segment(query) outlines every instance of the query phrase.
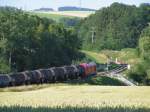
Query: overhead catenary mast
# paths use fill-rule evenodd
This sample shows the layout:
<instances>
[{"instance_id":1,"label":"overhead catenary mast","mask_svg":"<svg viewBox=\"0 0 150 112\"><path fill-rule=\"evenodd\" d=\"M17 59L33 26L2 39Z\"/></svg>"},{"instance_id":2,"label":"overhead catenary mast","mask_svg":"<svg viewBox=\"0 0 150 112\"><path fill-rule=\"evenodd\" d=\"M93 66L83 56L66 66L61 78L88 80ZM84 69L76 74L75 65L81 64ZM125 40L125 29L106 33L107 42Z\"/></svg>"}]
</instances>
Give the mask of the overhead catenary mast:
<instances>
[{"instance_id":1,"label":"overhead catenary mast","mask_svg":"<svg viewBox=\"0 0 150 112\"><path fill-rule=\"evenodd\" d=\"M91 35L91 39L92 45L95 41L96 31L95 32L96 28L94 27L91 28L92 37Z\"/></svg>"},{"instance_id":2,"label":"overhead catenary mast","mask_svg":"<svg viewBox=\"0 0 150 112\"><path fill-rule=\"evenodd\" d=\"M81 10L82 6L82 0L79 0L79 7Z\"/></svg>"}]
</instances>

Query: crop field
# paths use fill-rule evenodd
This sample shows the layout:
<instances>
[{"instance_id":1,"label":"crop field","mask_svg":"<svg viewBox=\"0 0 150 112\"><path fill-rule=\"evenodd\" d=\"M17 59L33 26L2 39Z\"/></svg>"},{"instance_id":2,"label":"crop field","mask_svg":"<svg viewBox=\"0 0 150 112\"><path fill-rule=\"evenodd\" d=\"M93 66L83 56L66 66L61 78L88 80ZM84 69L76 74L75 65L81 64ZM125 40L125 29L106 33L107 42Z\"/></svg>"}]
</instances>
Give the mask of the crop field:
<instances>
[{"instance_id":1,"label":"crop field","mask_svg":"<svg viewBox=\"0 0 150 112\"><path fill-rule=\"evenodd\" d=\"M21 91L23 92L17 91L13 92L8 89L6 91L0 92L0 111L3 112L8 112L12 111L17 112L57 112L55 111L62 112L66 112L64 111L73 112L92 112L90 111L97 112L146 112L150 112L150 88L148 87L141 87L111 86L102 86L82 85L78 85L58 84L53 84L43 88L39 89L30 91ZM19 88L25 88L23 87L16 87ZM39 85L34 86L35 87Z\"/></svg>"},{"instance_id":2,"label":"crop field","mask_svg":"<svg viewBox=\"0 0 150 112\"><path fill-rule=\"evenodd\" d=\"M91 11L60 11L58 12L29 12L29 14L36 15L40 17L44 17L56 20L57 21L59 21L59 19L64 18L75 18L73 17L83 18L87 17L95 12Z\"/></svg>"},{"instance_id":3,"label":"crop field","mask_svg":"<svg viewBox=\"0 0 150 112\"><path fill-rule=\"evenodd\" d=\"M50 12L50 14L56 14L66 16L78 17L83 18L87 17L92 14L94 14L94 11L59 11L57 12Z\"/></svg>"},{"instance_id":4,"label":"crop field","mask_svg":"<svg viewBox=\"0 0 150 112\"><path fill-rule=\"evenodd\" d=\"M54 14L49 13L45 13L35 12L31 12L28 14L36 15L40 17L46 17L44 18L52 19L58 21L62 18L73 18L75 17L69 16L68 16L56 14L52 13Z\"/></svg>"}]
</instances>

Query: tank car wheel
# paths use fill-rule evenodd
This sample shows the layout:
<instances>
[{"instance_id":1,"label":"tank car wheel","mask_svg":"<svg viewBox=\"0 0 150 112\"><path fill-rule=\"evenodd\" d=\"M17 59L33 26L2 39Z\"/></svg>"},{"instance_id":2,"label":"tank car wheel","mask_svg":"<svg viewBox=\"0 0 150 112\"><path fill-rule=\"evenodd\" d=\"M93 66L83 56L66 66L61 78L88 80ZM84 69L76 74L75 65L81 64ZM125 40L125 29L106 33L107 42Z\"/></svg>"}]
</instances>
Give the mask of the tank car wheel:
<instances>
[{"instance_id":1,"label":"tank car wheel","mask_svg":"<svg viewBox=\"0 0 150 112\"><path fill-rule=\"evenodd\" d=\"M41 84L44 83L44 79L42 78L40 81Z\"/></svg>"},{"instance_id":2,"label":"tank car wheel","mask_svg":"<svg viewBox=\"0 0 150 112\"><path fill-rule=\"evenodd\" d=\"M52 82L55 83L56 81L58 79L54 76L53 75Z\"/></svg>"},{"instance_id":3,"label":"tank car wheel","mask_svg":"<svg viewBox=\"0 0 150 112\"><path fill-rule=\"evenodd\" d=\"M75 74L76 79L80 78L79 77L78 73L75 73Z\"/></svg>"},{"instance_id":4,"label":"tank car wheel","mask_svg":"<svg viewBox=\"0 0 150 112\"><path fill-rule=\"evenodd\" d=\"M65 81L69 80L68 79L68 75L65 75L64 78Z\"/></svg>"},{"instance_id":5,"label":"tank car wheel","mask_svg":"<svg viewBox=\"0 0 150 112\"><path fill-rule=\"evenodd\" d=\"M26 85L25 81L24 83L23 81L22 85Z\"/></svg>"},{"instance_id":6,"label":"tank car wheel","mask_svg":"<svg viewBox=\"0 0 150 112\"><path fill-rule=\"evenodd\" d=\"M45 79L44 78L44 83L48 83L49 82Z\"/></svg>"},{"instance_id":7,"label":"tank car wheel","mask_svg":"<svg viewBox=\"0 0 150 112\"><path fill-rule=\"evenodd\" d=\"M26 81L25 83L26 85L30 85L31 84L30 81Z\"/></svg>"},{"instance_id":8,"label":"tank car wheel","mask_svg":"<svg viewBox=\"0 0 150 112\"><path fill-rule=\"evenodd\" d=\"M15 86L15 83L14 82L10 82L10 84L9 85L13 87Z\"/></svg>"}]
</instances>

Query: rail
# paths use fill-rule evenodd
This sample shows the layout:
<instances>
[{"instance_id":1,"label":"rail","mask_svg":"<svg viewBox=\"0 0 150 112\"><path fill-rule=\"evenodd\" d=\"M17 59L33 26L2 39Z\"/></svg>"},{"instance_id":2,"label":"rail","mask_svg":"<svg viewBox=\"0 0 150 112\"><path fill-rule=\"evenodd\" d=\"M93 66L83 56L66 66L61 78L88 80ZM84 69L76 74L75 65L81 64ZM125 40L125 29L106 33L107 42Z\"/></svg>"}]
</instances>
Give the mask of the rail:
<instances>
[{"instance_id":1,"label":"rail","mask_svg":"<svg viewBox=\"0 0 150 112\"><path fill-rule=\"evenodd\" d=\"M97 76L105 76L117 79L124 83L125 85L130 86L136 86L136 84L131 81L123 76L121 73L127 69L127 66L123 66L119 67L116 67L118 68L108 71L103 72L99 72L98 71Z\"/></svg>"}]
</instances>

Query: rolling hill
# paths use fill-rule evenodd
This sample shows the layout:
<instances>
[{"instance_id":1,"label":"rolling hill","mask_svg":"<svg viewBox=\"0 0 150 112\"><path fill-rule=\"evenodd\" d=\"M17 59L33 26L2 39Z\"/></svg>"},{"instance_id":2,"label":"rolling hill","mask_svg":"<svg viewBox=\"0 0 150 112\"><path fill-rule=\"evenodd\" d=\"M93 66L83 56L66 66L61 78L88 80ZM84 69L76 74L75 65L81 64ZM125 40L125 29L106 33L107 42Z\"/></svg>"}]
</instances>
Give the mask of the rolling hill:
<instances>
[{"instance_id":1,"label":"rolling hill","mask_svg":"<svg viewBox=\"0 0 150 112\"><path fill-rule=\"evenodd\" d=\"M97 11L94 9L87 8L83 8L72 6L63 6L65 7L60 7L59 6L58 11Z\"/></svg>"},{"instance_id":2,"label":"rolling hill","mask_svg":"<svg viewBox=\"0 0 150 112\"><path fill-rule=\"evenodd\" d=\"M89 16L90 15L96 13L93 11L50 11L46 12L38 11L30 11L29 13L33 15L37 15L41 17L52 18L50 19L59 20L61 18L65 18L63 17L69 18L67 17L72 18L76 17L80 18L84 18Z\"/></svg>"},{"instance_id":3,"label":"rolling hill","mask_svg":"<svg viewBox=\"0 0 150 112\"><path fill-rule=\"evenodd\" d=\"M54 11L54 9L50 8L38 8L40 9L35 9L32 11L44 11L45 12L50 11Z\"/></svg>"}]
</instances>

